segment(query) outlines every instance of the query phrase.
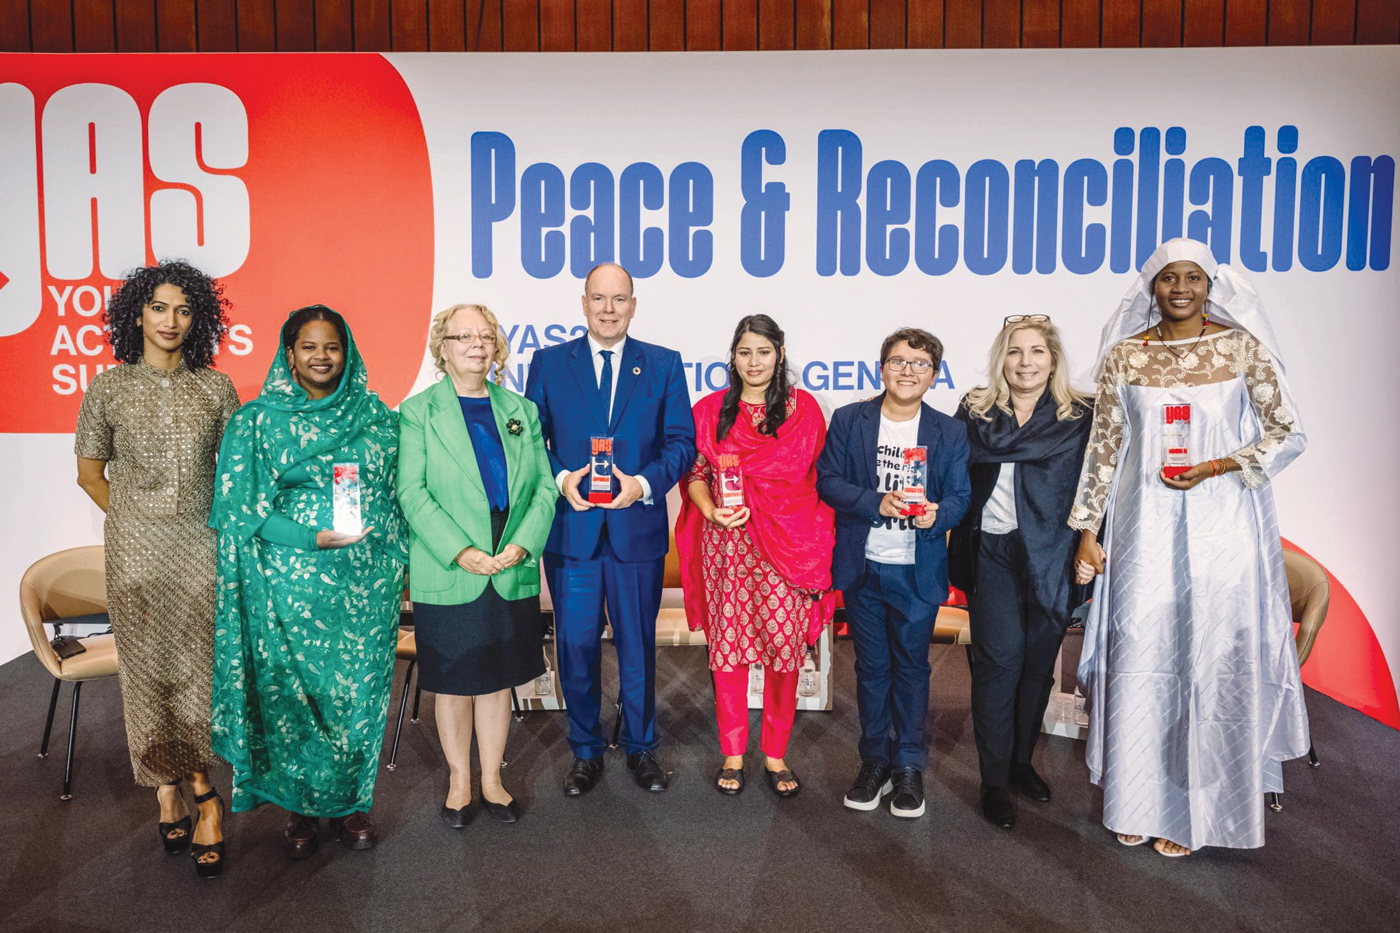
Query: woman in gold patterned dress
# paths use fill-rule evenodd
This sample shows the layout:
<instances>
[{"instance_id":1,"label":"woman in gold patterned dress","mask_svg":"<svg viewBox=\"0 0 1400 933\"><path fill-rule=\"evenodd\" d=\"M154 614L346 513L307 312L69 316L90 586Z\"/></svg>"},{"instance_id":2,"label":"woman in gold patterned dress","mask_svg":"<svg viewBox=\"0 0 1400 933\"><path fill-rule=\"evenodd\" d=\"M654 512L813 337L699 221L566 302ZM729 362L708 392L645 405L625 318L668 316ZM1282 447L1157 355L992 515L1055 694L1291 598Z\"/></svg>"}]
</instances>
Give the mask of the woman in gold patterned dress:
<instances>
[{"instance_id":1,"label":"woman in gold patterned dress","mask_svg":"<svg viewBox=\"0 0 1400 933\"><path fill-rule=\"evenodd\" d=\"M240 403L229 377L210 368L219 342L227 331L226 302L220 285L186 263L172 262L137 270L112 297L104 320L114 356L123 364L94 377L82 402L75 437L79 484L107 515L104 532L108 609L117 644L119 674L130 755L137 785L156 787L160 806L159 832L167 852L183 852L193 839L198 874L209 877L222 872L222 801L208 783L207 771L212 761L210 713L215 595L215 535L207 526L213 493L214 466L224 426ZM185 780L196 794L200 820L192 835L191 818L179 790Z\"/></svg>"}]
</instances>

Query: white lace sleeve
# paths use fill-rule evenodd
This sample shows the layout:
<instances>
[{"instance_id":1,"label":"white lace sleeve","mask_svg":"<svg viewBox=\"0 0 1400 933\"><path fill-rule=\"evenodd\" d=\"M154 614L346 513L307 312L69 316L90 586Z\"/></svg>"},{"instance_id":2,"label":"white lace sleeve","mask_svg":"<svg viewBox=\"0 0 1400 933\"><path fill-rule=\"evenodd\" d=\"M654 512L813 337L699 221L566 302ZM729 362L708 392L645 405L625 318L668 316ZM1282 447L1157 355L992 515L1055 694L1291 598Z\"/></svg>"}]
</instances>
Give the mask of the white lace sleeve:
<instances>
[{"instance_id":1,"label":"white lace sleeve","mask_svg":"<svg viewBox=\"0 0 1400 933\"><path fill-rule=\"evenodd\" d=\"M1244 379L1249 398L1260 424L1261 432L1259 439L1229 455L1241 466L1240 481L1248 488L1260 487L1297 457L1307 445L1306 437L1302 430L1295 404L1267 349L1251 335L1246 334L1241 343L1237 365Z\"/></svg>"},{"instance_id":2,"label":"white lace sleeve","mask_svg":"<svg viewBox=\"0 0 1400 933\"><path fill-rule=\"evenodd\" d=\"M1071 528L1097 532L1102 523L1123 439L1124 417L1119 389L1122 382L1122 345L1108 354L1098 383L1094 411L1094 419L1083 463L1078 487L1068 523Z\"/></svg>"}]
</instances>

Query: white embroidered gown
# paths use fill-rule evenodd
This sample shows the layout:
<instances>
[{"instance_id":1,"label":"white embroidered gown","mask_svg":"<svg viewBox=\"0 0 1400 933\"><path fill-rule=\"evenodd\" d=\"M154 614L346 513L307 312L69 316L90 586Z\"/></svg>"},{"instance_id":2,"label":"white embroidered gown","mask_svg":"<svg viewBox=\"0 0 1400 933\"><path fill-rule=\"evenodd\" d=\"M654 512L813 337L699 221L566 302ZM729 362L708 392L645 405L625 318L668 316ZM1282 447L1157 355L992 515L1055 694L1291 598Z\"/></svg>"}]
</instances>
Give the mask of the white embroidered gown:
<instances>
[{"instance_id":1,"label":"white embroidered gown","mask_svg":"<svg viewBox=\"0 0 1400 933\"><path fill-rule=\"evenodd\" d=\"M1295 647L1282 549L1270 478L1300 454L1306 445L1293 404L1267 350L1247 331L1226 330L1195 341L1124 341L1110 350L1100 377L1093 427L1070 525L1095 531L1107 521L1105 572L1096 583L1077 677L1092 706L1086 758L1093 782L1104 789L1104 826L1118 833L1163 837L1187 847L1258 847L1264 843L1265 792L1282 791L1281 761L1305 754L1310 741ZM1232 457L1243 471L1206 479L1184 493L1159 480L1164 450L1164 405L1190 404L1189 462Z\"/></svg>"}]
</instances>

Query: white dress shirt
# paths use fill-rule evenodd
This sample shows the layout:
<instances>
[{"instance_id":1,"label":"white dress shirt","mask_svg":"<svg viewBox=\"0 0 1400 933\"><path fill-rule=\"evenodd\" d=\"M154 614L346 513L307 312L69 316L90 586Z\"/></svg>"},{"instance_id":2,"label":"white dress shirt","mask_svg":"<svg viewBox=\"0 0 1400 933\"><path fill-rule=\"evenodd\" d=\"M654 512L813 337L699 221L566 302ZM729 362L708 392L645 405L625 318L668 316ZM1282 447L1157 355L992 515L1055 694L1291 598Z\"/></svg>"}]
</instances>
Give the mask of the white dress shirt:
<instances>
[{"instance_id":1,"label":"white dress shirt","mask_svg":"<svg viewBox=\"0 0 1400 933\"><path fill-rule=\"evenodd\" d=\"M627 339L625 335L612 347L606 349L589 333L586 338L591 352L595 380L600 392L604 363L603 350L610 350L613 354L611 358L613 374L611 394L608 409L608 417L612 415L621 373L620 365ZM637 473L636 477L643 490L642 500L647 506L652 504L652 491L646 477ZM564 480L569 471L563 469L556 477L556 484L562 496L564 492Z\"/></svg>"}]
</instances>

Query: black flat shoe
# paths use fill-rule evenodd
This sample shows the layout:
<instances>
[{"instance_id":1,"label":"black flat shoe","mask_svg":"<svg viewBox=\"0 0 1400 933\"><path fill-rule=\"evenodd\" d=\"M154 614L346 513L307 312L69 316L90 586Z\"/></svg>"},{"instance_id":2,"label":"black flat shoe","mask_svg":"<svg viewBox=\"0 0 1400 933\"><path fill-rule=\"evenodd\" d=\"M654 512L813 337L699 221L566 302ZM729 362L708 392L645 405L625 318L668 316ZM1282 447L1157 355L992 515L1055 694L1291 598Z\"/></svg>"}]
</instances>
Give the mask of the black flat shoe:
<instances>
[{"instance_id":1,"label":"black flat shoe","mask_svg":"<svg viewBox=\"0 0 1400 933\"><path fill-rule=\"evenodd\" d=\"M667 790L667 781L666 774L654 751L648 749L627 756L627 767L632 771L637 784L645 790L652 792L661 792Z\"/></svg>"},{"instance_id":2,"label":"black flat shoe","mask_svg":"<svg viewBox=\"0 0 1400 933\"><path fill-rule=\"evenodd\" d=\"M1019 789L1022 796L1040 802L1049 802L1051 798L1051 787L1042 779L1030 764L1017 766L1013 771L1012 781Z\"/></svg>"},{"instance_id":3,"label":"black flat shoe","mask_svg":"<svg viewBox=\"0 0 1400 933\"><path fill-rule=\"evenodd\" d=\"M721 767L716 776L715 783L716 790L725 795L734 796L739 794L743 791L745 783L743 768L733 769ZM737 781L737 787L724 787L719 781Z\"/></svg>"},{"instance_id":4,"label":"black flat shoe","mask_svg":"<svg viewBox=\"0 0 1400 933\"><path fill-rule=\"evenodd\" d=\"M1017 819L1006 788L982 786L981 791L981 806L984 817L997 826L1006 829L1013 829Z\"/></svg>"},{"instance_id":5,"label":"black flat shoe","mask_svg":"<svg viewBox=\"0 0 1400 933\"><path fill-rule=\"evenodd\" d=\"M517 822L520 818L520 811L514 798L508 804L497 804L488 800L483 796L481 800L483 807L487 813L500 822L510 824Z\"/></svg>"},{"instance_id":6,"label":"black flat shoe","mask_svg":"<svg viewBox=\"0 0 1400 933\"><path fill-rule=\"evenodd\" d=\"M188 814L175 821L171 822L158 822L158 830L165 852L169 854L178 854L184 852L190 844L193 823L191 815ZM180 781L175 781L163 786L173 786L178 788Z\"/></svg>"},{"instance_id":7,"label":"black flat shoe","mask_svg":"<svg viewBox=\"0 0 1400 933\"><path fill-rule=\"evenodd\" d=\"M470 802L466 805L456 809L450 808L445 805L441 808L440 817L445 824L454 830L461 830L469 823L471 815Z\"/></svg>"},{"instance_id":8,"label":"black flat shoe","mask_svg":"<svg viewBox=\"0 0 1400 933\"><path fill-rule=\"evenodd\" d=\"M787 798L794 797L800 792L801 786L795 774L789 769L784 769L776 772L770 769L764 768L769 786L776 795L781 798ZM782 790L778 787L780 783L792 783L798 785L788 790Z\"/></svg>"},{"instance_id":9,"label":"black flat shoe","mask_svg":"<svg viewBox=\"0 0 1400 933\"><path fill-rule=\"evenodd\" d=\"M580 796L593 788L603 772L603 758L599 756L595 758L575 757L571 766L564 779L563 786L564 793L569 796Z\"/></svg>"},{"instance_id":10,"label":"black flat shoe","mask_svg":"<svg viewBox=\"0 0 1400 933\"><path fill-rule=\"evenodd\" d=\"M219 842L207 845L192 842L190 846L190 855L194 859L197 876L204 879L219 877L223 873L225 862L225 844L222 838ZM221 818L224 812L224 801L217 791L211 788L206 794L197 795L194 799L196 806L212 799L218 799ZM214 858L206 860L211 854Z\"/></svg>"}]
</instances>

